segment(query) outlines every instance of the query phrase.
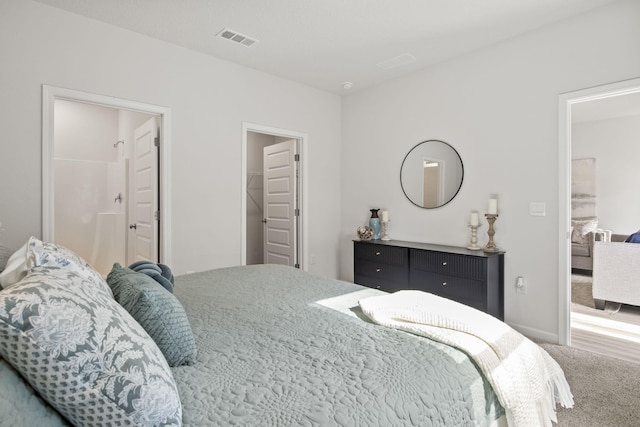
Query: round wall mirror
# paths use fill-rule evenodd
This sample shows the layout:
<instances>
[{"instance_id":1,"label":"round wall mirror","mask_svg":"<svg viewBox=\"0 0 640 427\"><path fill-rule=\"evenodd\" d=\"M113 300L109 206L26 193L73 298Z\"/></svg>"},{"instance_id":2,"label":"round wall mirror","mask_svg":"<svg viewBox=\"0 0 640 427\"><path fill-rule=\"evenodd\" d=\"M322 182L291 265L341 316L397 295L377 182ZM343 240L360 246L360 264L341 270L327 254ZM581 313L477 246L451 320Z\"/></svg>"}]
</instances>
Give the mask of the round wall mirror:
<instances>
[{"instance_id":1,"label":"round wall mirror","mask_svg":"<svg viewBox=\"0 0 640 427\"><path fill-rule=\"evenodd\" d=\"M464 170L462 161L457 151L448 143L438 140L428 140L418 144L411 149L405 157L402 164L400 174L401 186L406 197L416 206L424 208L437 208L445 205L453 199L460 190L463 180Z\"/></svg>"}]
</instances>

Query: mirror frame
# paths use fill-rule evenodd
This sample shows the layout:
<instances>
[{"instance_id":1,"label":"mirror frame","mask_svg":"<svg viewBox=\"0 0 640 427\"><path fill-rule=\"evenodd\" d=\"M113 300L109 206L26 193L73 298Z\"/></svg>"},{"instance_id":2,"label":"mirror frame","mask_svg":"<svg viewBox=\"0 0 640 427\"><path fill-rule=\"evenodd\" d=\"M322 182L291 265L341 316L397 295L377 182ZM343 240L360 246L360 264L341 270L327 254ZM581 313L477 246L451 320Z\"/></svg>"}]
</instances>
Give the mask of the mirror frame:
<instances>
[{"instance_id":1,"label":"mirror frame","mask_svg":"<svg viewBox=\"0 0 640 427\"><path fill-rule=\"evenodd\" d=\"M460 190L464 181L464 164L458 151L450 144L444 141L435 139L430 139L420 142L410 149L403 159L400 170L400 184L405 197L414 205L423 209L436 209L444 206L451 202L456 197ZM437 142L445 145L450 148L457 157L460 163L461 172L460 181L454 194L443 203L437 206L429 207L422 206L418 204L413 200L409 196L406 191L402 179L402 174L405 163L411 154L415 150L422 145L431 142Z\"/></svg>"}]
</instances>

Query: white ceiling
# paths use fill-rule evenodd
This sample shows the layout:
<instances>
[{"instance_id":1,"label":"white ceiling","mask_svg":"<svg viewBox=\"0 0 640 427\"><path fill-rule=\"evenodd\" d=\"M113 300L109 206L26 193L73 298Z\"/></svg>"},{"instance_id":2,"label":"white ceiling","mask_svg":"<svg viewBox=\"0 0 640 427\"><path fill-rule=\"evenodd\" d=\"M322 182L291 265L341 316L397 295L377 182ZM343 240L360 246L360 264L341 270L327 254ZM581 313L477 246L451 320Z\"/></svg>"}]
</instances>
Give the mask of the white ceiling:
<instances>
[{"instance_id":1,"label":"white ceiling","mask_svg":"<svg viewBox=\"0 0 640 427\"><path fill-rule=\"evenodd\" d=\"M356 91L411 72L615 1L610 0L80 0L35 0L49 5L285 78L338 94L344 94L343 82L353 82L351 92ZM249 48L215 36L225 27L260 41ZM388 70L380 68L377 64L408 53L417 59L413 62Z\"/></svg>"}]
</instances>

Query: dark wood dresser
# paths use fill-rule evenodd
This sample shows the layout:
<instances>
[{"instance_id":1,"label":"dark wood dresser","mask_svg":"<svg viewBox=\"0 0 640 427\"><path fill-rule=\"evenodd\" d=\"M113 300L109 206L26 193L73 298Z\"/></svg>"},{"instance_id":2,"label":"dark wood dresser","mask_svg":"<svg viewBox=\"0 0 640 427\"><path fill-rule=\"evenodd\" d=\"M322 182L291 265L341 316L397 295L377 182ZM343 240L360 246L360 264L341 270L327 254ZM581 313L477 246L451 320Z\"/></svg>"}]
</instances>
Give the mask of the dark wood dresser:
<instances>
[{"instance_id":1,"label":"dark wood dresser","mask_svg":"<svg viewBox=\"0 0 640 427\"><path fill-rule=\"evenodd\" d=\"M354 279L355 283L389 292L405 289L422 290L457 301L488 313L504 321L504 251L492 254L481 251L473 251L460 247L403 241L383 241L379 240L365 241L356 240L354 244Z\"/></svg>"}]
</instances>

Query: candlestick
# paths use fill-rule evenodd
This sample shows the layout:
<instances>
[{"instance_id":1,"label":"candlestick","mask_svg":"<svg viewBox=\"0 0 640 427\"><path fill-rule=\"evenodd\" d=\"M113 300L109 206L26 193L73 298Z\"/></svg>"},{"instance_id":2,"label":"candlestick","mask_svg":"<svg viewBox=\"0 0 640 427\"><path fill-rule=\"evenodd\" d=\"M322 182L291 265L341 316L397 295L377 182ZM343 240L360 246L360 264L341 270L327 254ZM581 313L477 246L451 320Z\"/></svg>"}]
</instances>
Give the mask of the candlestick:
<instances>
[{"instance_id":1,"label":"candlestick","mask_svg":"<svg viewBox=\"0 0 640 427\"><path fill-rule=\"evenodd\" d=\"M383 220L382 222L383 234L383 235L380 240L387 241L391 240L388 234L388 227L389 221L387 220ZM385 211L383 211L383 217L384 219L384 215Z\"/></svg>"},{"instance_id":2,"label":"candlestick","mask_svg":"<svg viewBox=\"0 0 640 427\"><path fill-rule=\"evenodd\" d=\"M472 223L468 225L471 230L470 244L467 247L467 249L474 250L478 250L482 249L481 247L477 245L478 240L477 237L477 229L482 225L478 224L472 224Z\"/></svg>"},{"instance_id":3,"label":"candlestick","mask_svg":"<svg viewBox=\"0 0 640 427\"><path fill-rule=\"evenodd\" d=\"M489 240L487 244L483 249L484 252L491 253L495 253L500 252L494 242L493 236L495 235L494 224L498 216L497 214L491 214L487 213L485 216L489 224L488 234Z\"/></svg>"},{"instance_id":4,"label":"candlestick","mask_svg":"<svg viewBox=\"0 0 640 427\"><path fill-rule=\"evenodd\" d=\"M389 212L383 209L381 217L382 222L389 222Z\"/></svg>"}]
</instances>

